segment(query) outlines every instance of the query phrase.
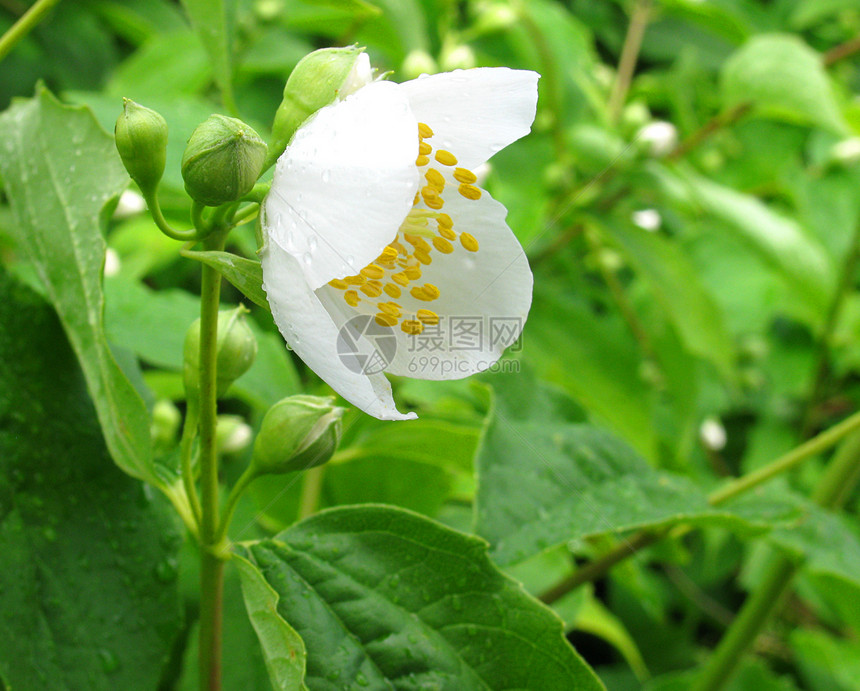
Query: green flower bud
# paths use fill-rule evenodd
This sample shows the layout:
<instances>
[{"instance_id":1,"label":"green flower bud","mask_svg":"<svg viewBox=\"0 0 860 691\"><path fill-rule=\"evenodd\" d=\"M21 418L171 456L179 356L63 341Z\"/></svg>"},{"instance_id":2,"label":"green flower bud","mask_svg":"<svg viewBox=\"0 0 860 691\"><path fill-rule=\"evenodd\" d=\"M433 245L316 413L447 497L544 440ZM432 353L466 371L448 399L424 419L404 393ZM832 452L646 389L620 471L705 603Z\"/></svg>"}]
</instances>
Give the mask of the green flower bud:
<instances>
[{"instance_id":1,"label":"green flower bud","mask_svg":"<svg viewBox=\"0 0 860 691\"><path fill-rule=\"evenodd\" d=\"M266 158L267 146L251 127L237 119L214 114L195 129L188 142L182 159L181 170L187 193L196 201L209 207L238 200L252 189L263 169L263 163Z\"/></svg>"},{"instance_id":2,"label":"green flower bud","mask_svg":"<svg viewBox=\"0 0 860 691\"><path fill-rule=\"evenodd\" d=\"M216 442L219 453L226 454L236 453L246 448L250 443L253 437L253 431L241 416L235 415L218 415L216 425Z\"/></svg>"},{"instance_id":3,"label":"green flower bud","mask_svg":"<svg viewBox=\"0 0 860 691\"><path fill-rule=\"evenodd\" d=\"M144 193L153 193L164 173L167 142L167 123L161 115L153 110L142 106L129 99L123 99L123 111L117 120L115 128L115 143L124 165L131 178L135 181Z\"/></svg>"},{"instance_id":4,"label":"green flower bud","mask_svg":"<svg viewBox=\"0 0 860 691\"><path fill-rule=\"evenodd\" d=\"M244 315L249 311L241 304L236 309L221 311L218 316L218 329L216 345L217 355L217 382L216 389L218 398L223 396L231 384L249 369L253 363L257 352L257 342L247 323ZM198 318L191 326L187 332L184 345L183 372L185 386L188 397L196 397L199 391L199 374L200 321Z\"/></svg>"},{"instance_id":5,"label":"green flower bud","mask_svg":"<svg viewBox=\"0 0 860 691\"><path fill-rule=\"evenodd\" d=\"M333 405L333 397L325 398L307 395L297 395L283 399L270 408L264 418L254 446L252 466L257 475L301 471L321 465L328 461L336 450L342 430L341 419L344 409Z\"/></svg>"},{"instance_id":6,"label":"green flower bud","mask_svg":"<svg viewBox=\"0 0 860 691\"><path fill-rule=\"evenodd\" d=\"M342 98L354 92L372 80L372 73L369 62L361 47L353 46L342 48L325 48L310 53L299 62L291 73L285 86L283 100L276 113L273 124L269 160L274 162L281 155L295 132L304 121L318 110L332 103L337 98Z\"/></svg>"},{"instance_id":7,"label":"green flower bud","mask_svg":"<svg viewBox=\"0 0 860 691\"><path fill-rule=\"evenodd\" d=\"M152 410L151 436L155 446L159 448L168 448L175 443L177 433L181 420L181 414L177 408L170 400L164 399L156 401Z\"/></svg>"}]
</instances>

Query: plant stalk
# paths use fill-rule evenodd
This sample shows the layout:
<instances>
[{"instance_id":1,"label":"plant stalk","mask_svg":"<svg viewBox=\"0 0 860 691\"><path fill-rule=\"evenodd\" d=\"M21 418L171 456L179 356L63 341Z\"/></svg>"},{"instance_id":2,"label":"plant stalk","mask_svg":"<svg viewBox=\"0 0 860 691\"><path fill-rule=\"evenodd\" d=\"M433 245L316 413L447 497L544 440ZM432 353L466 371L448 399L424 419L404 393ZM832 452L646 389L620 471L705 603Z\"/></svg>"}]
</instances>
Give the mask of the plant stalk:
<instances>
[{"instance_id":1,"label":"plant stalk","mask_svg":"<svg viewBox=\"0 0 860 691\"><path fill-rule=\"evenodd\" d=\"M3 35L0 39L0 61L25 37L42 21L53 7L59 3L59 0L37 0Z\"/></svg>"},{"instance_id":2,"label":"plant stalk","mask_svg":"<svg viewBox=\"0 0 860 691\"><path fill-rule=\"evenodd\" d=\"M651 10L651 0L636 0L632 10L630 20L619 60L617 75L608 101L608 111L610 122L615 123L620 117L632 80Z\"/></svg>"},{"instance_id":3,"label":"plant stalk","mask_svg":"<svg viewBox=\"0 0 860 691\"><path fill-rule=\"evenodd\" d=\"M199 414L201 518L200 542L201 546L201 592L199 662L201 691L221 691L221 646L223 579L224 562L218 553L219 541L219 483L216 442L217 400L217 327L221 280L220 272L203 264L201 284L201 311L199 369ZM224 246L224 233L216 231L204 241L204 250L222 250Z\"/></svg>"},{"instance_id":4,"label":"plant stalk","mask_svg":"<svg viewBox=\"0 0 860 691\"><path fill-rule=\"evenodd\" d=\"M770 617L779 607L789 590L792 581L799 566L783 554L775 554L768 566L763 580L744 604L740 612L725 634L694 687L694 691L719 691L731 679L744 653L754 641L758 634ZM855 433L844 442L828 465L812 496L813 501L824 509L838 509L848 496L848 492L860 476L860 434Z\"/></svg>"}]
</instances>

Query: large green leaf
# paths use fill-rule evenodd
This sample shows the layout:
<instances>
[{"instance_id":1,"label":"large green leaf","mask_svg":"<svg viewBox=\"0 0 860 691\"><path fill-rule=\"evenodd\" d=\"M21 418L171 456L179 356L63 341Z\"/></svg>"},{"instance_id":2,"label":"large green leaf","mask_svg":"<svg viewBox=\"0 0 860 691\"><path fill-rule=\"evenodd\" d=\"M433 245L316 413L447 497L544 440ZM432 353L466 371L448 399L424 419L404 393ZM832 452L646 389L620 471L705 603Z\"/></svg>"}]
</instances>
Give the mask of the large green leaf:
<instances>
[{"instance_id":1,"label":"large green leaf","mask_svg":"<svg viewBox=\"0 0 860 691\"><path fill-rule=\"evenodd\" d=\"M754 37L746 43L722 65L721 84L724 107L728 108L750 101L761 115L805 124L814 124L839 134L846 134L847 127L840 111L819 54L795 36L784 34L762 34Z\"/></svg>"},{"instance_id":2,"label":"large green leaf","mask_svg":"<svg viewBox=\"0 0 860 691\"><path fill-rule=\"evenodd\" d=\"M490 563L483 540L460 533L411 513L388 506L343 507L323 512L270 539L245 546L245 554L279 596L277 612L299 632L307 647L307 686L314 690L348 688L458 691L498 689L602 689L601 683L563 638L561 621Z\"/></svg>"},{"instance_id":3,"label":"large green leaf","mask_svg":"<svg viewBox=\"0 0 860 691\"><path fill-rule=\"evenodd\" d=\"M710 507L705 490L686 477L654 469L621 439L606 431L588 424L574 424L547 416L523 419L517 410L521 405L497 395L477 461L478 491L475 506L476 532L491 541L494 561L504 565L522 560L542 550L573 539L643 527L660 527L678 523L715 524L739 530L766 529L770 524L796 515L790 504L766 501L735 504L729 509Z\"/></svg>"},{"instance_id":4,"label":"large green leaf","mask_svg":"<svg viewBox=\"0 0 860 691\"><path fill-rule=\"evenodd\" d=\"M302 639L277 611L279 595L266 581L259 570L251 562L236 554L234 558L242 580L242 589L248 613L261 645L273 688L277 691L307 691L304 681L306 653Z\"/></svg>"},{"instance_id":5,"label":"large green leaf","mask_svg":"<svg viewBox=\"0 0 860 691\"><path fill-rule=\"evenodd\" d=\"M115 462L128 474L157 483L153 466L148 415L142 400L114 360L103 333L101 273L106 249L100 228L101 215L107 202L121 193L128 180L110 136L99 128L88 109L63 106L42 87L33 99L18 102L0 117L0 135L6 153L0 157L0 170L16 219L14 235L34 266L47 295L54 306L82 366L108 447Z\"/></svg>"},{"instance_id":6,"label":"large green leaf","mask_svg":"<svg viewBox=\"0 0 860 691\"><path fill-rule=\"evenodd\" d=\"M600 226L622 250L636 268L650 284L655 295L670 317L689 351L712 362L728 378L732 377L734 369L734 346L725 328L722 313L703 286L693 265L676 244L658 235L627 224L610 221Z\"/></svg>"},{"instance_id":7,"label":"large green leaf","mask_svg":"<svg viewBox=\"0 0 860 691\"><path fill-rule=\"evenodd\" d=\"M179 535L172 511L160 495L118 471L111 462L78 364L52 309L28 289L15 285L0 271L0 554L0 687L43 690L153 691L182 621L176 585L176 559Z\"/></svg>"},{"instance_id":8,"label":"large green leaf","mask_svg":"<svg viewBox=\"0 0 860 691\"><path fill-rule=\"evenodd\" d=\"M215 80L221 92L224 104L230 110L235 110L233 90L233 53L235 13L236 3L229 0L181 0L193 26L210 57L212 63Z\"/></svg>"}]
</instances>

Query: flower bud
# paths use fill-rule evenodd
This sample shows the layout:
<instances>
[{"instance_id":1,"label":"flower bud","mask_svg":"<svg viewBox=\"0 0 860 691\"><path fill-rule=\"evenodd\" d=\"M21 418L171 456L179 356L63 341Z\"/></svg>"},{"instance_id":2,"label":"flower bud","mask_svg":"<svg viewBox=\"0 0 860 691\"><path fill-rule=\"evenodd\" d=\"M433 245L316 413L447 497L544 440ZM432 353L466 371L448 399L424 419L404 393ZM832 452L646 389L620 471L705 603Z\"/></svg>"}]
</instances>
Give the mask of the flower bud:
<instances>
[{"instance_id":1,"label":"flower bud","mask_svg":"<svg viewBox=\"0 0 860 691\"><path fill-rule=\"evenodd\" d=\"M165 167L167 140L167 124L164 118L155 111L140 105L129 99L123 99L123 111L117 120L115 128L115 143L124 165L131 178L135 181L144 193L153 193L163 174Z\"/></svg>"},{"instance_id":2,"label":"flower bud","mask_svg":"<svg viewBox=\"0 0 860 691\"><path fill-rule=\"evenodd\" d=\"M333 405L333 397L325 398L307 395L297 395L283 399L270 408L264 418L254 446L252 465L258 475L301 471L324 464L335 453L341 434L341 419L344 409Z\"/></svg>"},{"instance_id":3,"label":"flower bud","mask_svg":"<svg viewBox=\"0 0 860 691\"><path fill-rule=\"evenodd\" d=\"M369 59L360 47L352 46L343 48L327 48L314 51L306 56L296 65L286 83L282 102L275 115L272 131L271 149L269 160L274 161L281 155L295 132L304 121L318 110L354 92L373 80Z\"/></svg>"},{"instance_id":4,"label":"flower bud","mask_svg":"<svg viewBox=\"0 0 860 691\"><path fill-rule=\"evenodd\" d=\"M216 423L216 442L219 452L223 454L230 454L239 452L246 448L250 443L253 437L253 430L240 415L218 415Z\"/></svg>"},{"instance_id":5,"label":"flower bud","mask_svg":"<svg viewBox=\"0 0 860 691\"><path fill-rule=\"evenodd\" d=\"M168 448L175 443L176 436L181 420L181 414L174 404L170 400L164 399L160 399L154 405L152 411L151 436L156 447Z\"/></svg>"},{"instance_id":6,"label":"flower bud","mask_svg":"<svg viewBox=\"0 0 860 691\"><path fill-rule=\"evenodd\" d=\"M216 345L217 355L217 379L216 390L218 398L223 396L231 384L249 369L253 363L257 352L257 342L247 323L244 315L249 310L241 305L232 310L220 311L218 317L218 329ZM183 373L186 390L188 397L196 396L199 391L199 372L200 320L198 319L190 327L185 337Z\"/></svg>"},{"instance_id":7,"label":"flower bud","mask_svg":"<svg viewBox=\"0 0 860 691\"><path fill-rule=\"evenodd\" d=\"M251 127L237 119L214 114L195 129L188 142L182 159L181 170L187 193L196 201L209 207L238 200L252 189L262 170L268 147Z\"/></svg>"}]
</instances>

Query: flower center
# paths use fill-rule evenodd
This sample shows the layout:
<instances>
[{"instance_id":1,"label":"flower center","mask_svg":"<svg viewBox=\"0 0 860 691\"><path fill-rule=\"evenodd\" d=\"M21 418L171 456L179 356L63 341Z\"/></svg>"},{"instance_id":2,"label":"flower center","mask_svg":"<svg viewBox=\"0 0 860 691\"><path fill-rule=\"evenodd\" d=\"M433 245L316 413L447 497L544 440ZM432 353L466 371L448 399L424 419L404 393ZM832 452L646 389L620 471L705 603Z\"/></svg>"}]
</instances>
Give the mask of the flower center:
<instances>
[{"instance_id":1,"label":"flower center","mask_svg":"<svg viewBox=\"0 0 860 691\"><path fill-rule=\"evenodd\" d=\"M422 333L427 325L437 325L440 317L433 310L423 307L422 303L431 304L441 296L440 289L431 283L420 283L423 267L432 264L434 251L446 256L460 249L476 253L479 249L478 241L470 233L454 231L454 220L443 211L445 190L456 186L456 192L469 200L479 200L483 192L474 184L478 179L472 171L458 166L458 159L450 151L434 147L426 141L434 137L432 129L424 123L418 123L419 153L416 162L424 182L414 197L413 206L402 223L394 240L386 246L377 259L363 268L357 275L331 280L328 285L343 292L342 297L349 306L364 312L372 312L378 325L394 327L398 324L403 332L414 335Z\"/></svg>"}]
</instances>

